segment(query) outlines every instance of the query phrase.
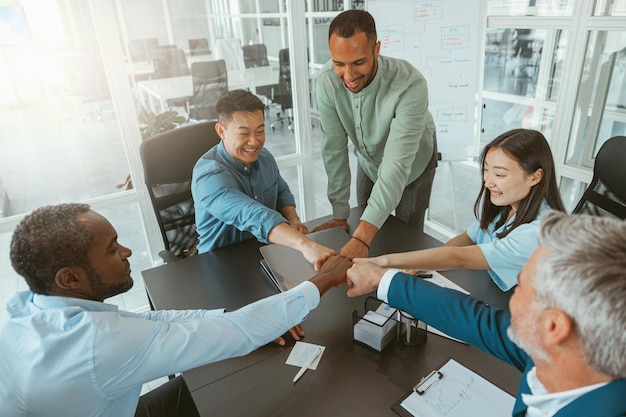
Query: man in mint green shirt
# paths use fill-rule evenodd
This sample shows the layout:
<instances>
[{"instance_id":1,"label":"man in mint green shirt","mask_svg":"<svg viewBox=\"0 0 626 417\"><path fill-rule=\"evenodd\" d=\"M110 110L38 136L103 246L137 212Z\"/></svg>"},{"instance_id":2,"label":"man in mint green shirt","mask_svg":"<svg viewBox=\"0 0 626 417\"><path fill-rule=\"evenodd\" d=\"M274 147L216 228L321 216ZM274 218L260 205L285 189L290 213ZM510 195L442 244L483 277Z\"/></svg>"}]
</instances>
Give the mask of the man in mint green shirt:
<instances>
[{"instance_id":1,"label":"man in mint green shirt","mask_svg":"<svg viewBox=\"0 0 626 417\"><path fill-rule=\"evenodd\" d=\"M328 196L333 208L333 219L319 226L315 230L338 226L347 227L351 175L348 160L348 138L354 145L358 159L357 178L357 198L359 205L367 205L358 226L340 253L350 258L367 256L370 242L387 218L394 210L397 217L419 229L423 229L425 212L428 206L437 161L435 125L428 109L428 92L426 82L421 73L407 61L381 56L374 19L367 11L349 10L338 15L331 23L329 30L329 44L331 59L321 70L317 78L317 99L322 131L322 155L328 177Z\"/></svg>"}]
</instances>

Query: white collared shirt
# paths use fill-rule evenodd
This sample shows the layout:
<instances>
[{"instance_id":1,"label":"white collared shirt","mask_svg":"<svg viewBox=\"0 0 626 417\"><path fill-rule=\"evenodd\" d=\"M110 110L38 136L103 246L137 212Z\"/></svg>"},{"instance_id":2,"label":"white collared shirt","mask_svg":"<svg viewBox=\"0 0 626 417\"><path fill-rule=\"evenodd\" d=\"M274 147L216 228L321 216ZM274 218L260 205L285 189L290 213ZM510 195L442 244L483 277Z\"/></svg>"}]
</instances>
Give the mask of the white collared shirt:
<instances>
[{"instance_id":1,"label":"white collared shirt","mask_svg":"<svg viewBox=\"0 0 626 417\"><path fill-rule=\"evenodd\" d=\"M526 404L528 408L526 413L527 417L551 417L563 408L579 397L587 393L597 389L609 383L604 382L570 390L554 393L548 393L544 386L538 379L536 375L536 367L534 367L527 373L527 382L532 394L522 394L522 401Z\"/></svg>"}]
</instances>

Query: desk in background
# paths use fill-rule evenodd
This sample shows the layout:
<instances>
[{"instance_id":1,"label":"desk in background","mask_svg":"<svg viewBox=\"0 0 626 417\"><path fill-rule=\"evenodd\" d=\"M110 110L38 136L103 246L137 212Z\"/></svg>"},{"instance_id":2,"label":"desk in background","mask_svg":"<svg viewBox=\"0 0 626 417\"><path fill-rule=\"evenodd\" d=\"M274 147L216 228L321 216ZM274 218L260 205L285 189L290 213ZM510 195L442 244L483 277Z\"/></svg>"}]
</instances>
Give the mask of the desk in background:
<instances>
[{"instance_id":1,"label":"desk in background","mask_svg":"<svg viewBox=\"0 0 626 417\"><path fill-rule=\"evenodd\" d=\"M190 98L193 94L193 84L191 75L177 77L148 80L136 82L138 87L142 104L157 114L168 110L167 101L181 99ZM271 66L264 66L245 69L228 71L228 90L243 89L248 89L256 94L256 87L272 85L277 84L279 77L279 69Z\"/></svg>"},{"instance_id":2,"label":"desk in background","mask_svg":"<svg viewBox=\"0 0 626 417\"><path fill-rule=\"evenodd\" d=\"M292 380L298 369L285 364L294 342L285 347L269 344L243 357L226 360L183 372L201 416L229 415L274 416L397 416L389 407L411 389L419 379L451 357L510 393L515 393L521 374L514 368L477 349L430 333L426 345L419 347L408 347L394 341L381 354L352 341L352 311L363 312L365 297L348 298L344 286L329 290L316 309L312 311L302 325L306 335L304 341L327 346L317 370L308 372L294 385ZM150 299L157 309L218 308L235 309L256 300L274 294L277 290L264 275L259 265L261 244L253 239L238 244L147 270L142 272ZM391 215L372 242L370 252L372 256L384 253L420 249L442 245L438 240L411 228ZM511 293L502 293L484 271L457 270L444 273L447 277L467 290L476 298L489 302L493 306L506 307ZM352 231L357 225L362 209L354 208L348 220ZM315 225L326 219L310 222Z\"/></svg>"}]
</instances>

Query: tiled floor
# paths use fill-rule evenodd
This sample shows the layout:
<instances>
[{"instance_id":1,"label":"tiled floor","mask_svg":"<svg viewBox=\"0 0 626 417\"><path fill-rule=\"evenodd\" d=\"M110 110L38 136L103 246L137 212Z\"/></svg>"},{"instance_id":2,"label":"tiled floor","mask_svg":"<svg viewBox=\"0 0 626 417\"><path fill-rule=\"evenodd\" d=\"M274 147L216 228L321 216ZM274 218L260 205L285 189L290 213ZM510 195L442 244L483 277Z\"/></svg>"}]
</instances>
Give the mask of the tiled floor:
<instances>
[{"instance_id":1,"label":"tiled floor","mask_svg":"<svg viewBox=\"0 0 626 417\"><path fill-rule=\"evenodd\" d=\"M68 201L84 200L111 193L114 186L122 180L128 171L125 155L114 116L104 114L100 119L90 112L73 108L63 114L31 107L0 114L1 140L18 137L0 159L2 176L10 197L9 211L18 213L29 211L42 205ZM470 165L454 163L442 163L438 169L431 201L431 217L446 225L454 225L454 208L462 212L460 216L463 229L472 220L471 207L480 182L476 169ZM138 208L134 205L104 209L98 211L109 219L118 232L120 242L134 250L131 262L135 284L131 291L107 300L129 311L142 311L148 309L148 303L140 271L154 266L148 251ZM25 283L13 270L8 259L10 234L6 233L0 235L0 305L4 306L9 297L17 291L26 289ZM295 151L292 133L285 126L278 125L275 131L268 131L266 145L276 156ZM330 214L330 207L325 197L326 177L320 160L315 167L317 203L316 209L319 216ZM295 193L299 192L295 167L281 171ZM443 241L449 237L427 224L427 232ZM146 386L145 390L153 388L167 379L160 379ZM4 320L6 314L3 308L0 312L0 321ZM319 135L319 129L313 128L313 135ZM453 171L456 179L453 184L450 179ZM452 205L453 188L456 200ZM272 120L276 115L269 113ZM33 119L41 123L31 123ZM356 161L352 157L351 166Z\"/></svg>"}]
</instances>

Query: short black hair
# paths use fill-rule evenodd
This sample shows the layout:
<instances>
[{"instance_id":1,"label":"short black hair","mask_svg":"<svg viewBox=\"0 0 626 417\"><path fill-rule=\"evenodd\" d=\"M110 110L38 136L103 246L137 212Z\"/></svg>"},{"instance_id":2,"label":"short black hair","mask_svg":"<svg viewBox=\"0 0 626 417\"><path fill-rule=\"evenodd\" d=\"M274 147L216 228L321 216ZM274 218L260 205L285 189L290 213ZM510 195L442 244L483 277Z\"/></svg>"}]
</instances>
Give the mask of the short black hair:
<instances>
[{"instance_id":1,"label":"short black hair","mask_svg":"<svg viewBox=\"0 0 626 417\"><path fill-rule=\"evenodd\" d=\"M265 106L259 97L247 90L238 89L230 91L218 101L216 108L220 123L223 123L232 121L232 115L237 112L253 113L257 111L265 112Z\"/></svg>"},{"instance_id":2,"label":"short black hair","mask_svg":"<svg viewBox=\"0 0 626 417\"><path fill-rule=\"evenodd\" d=\"M377 38L376 26L374 19L369 12L362 10L348 10L341 13L334 18L330 24L328 38L330 38L334 34L342 38L348 38L353 36L358 33L364 32L368 40L373 46L376 44Z\"/></svg>"},{"instance_id":3,"label":"short black hair","mask_svg":"<svg viewBox=\"0 0 626 417\"><path fill-rule=\"evenodd\" d=\"M21 221L16 228L13 234L10 246L10 257L12 265L16 272L24 278L32 292L42 294L48 293L54 281L56 273L63 267L74 266L89 268L90 264L87 253L92 241L92 234L78 219L78 215L90 211L90 206L86 204L71 203L47 206L35 210Z\"/></svg>"}]
</instances>

